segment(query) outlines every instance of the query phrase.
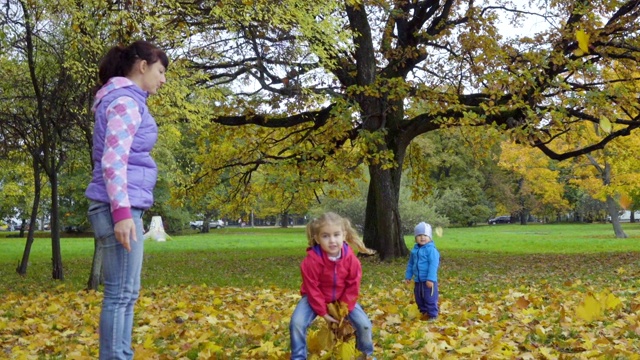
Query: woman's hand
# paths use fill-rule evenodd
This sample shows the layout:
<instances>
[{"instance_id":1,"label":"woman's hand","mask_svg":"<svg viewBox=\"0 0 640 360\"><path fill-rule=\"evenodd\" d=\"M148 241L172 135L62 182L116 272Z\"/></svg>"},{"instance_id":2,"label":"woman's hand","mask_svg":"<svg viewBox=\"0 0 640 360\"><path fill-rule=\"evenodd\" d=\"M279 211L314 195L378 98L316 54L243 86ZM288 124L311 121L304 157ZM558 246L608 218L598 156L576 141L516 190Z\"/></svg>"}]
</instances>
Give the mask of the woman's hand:
<instances>
[{"instance_id":1,"label":"woman's hand","mask_svg":"<svg viewBox=\"0 0 640 360\"><path fill-rule=\"evenodd\" d=\"M426 286L429 288L433 288L434 284L432 281L426 281Z\"/></svg>"},{"instance_id":2,"label":"woman's hand","mask_svg":"<svg viewBox=\"0 0 640 360\"><path fill-rule=\"evenodd\" d=\"M119 243L129 252L131 251L131 247L130 240L137 241L136 236L136 228L133 219L126 219L120 221L115 224L114 229L115 236Z\"/></svg>"}]
</instances>

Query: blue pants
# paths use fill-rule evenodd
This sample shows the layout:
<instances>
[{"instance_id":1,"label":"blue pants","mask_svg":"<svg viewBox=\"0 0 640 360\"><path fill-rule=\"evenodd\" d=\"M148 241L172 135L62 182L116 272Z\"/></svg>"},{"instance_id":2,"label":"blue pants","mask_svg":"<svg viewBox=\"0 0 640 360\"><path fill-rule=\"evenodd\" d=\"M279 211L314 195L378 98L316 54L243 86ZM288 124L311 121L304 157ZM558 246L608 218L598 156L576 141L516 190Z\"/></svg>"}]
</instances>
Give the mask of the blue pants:
<instances>
[{"instance_id":1,"label":"blue pants","mask_svg":"<svg viewBox=\"0 0 640 360\"><path fill-rule=\"evenodd\" d=\"M438 283L434 282L432 288L428 288L426 282L415 282L414 291L415 300L420 312L423 314L427 314L430 318L436 318L439 312L438 303L439 294L438 287Z\"/></svg>"},{"instance_id":2,"label":"blue pants","mask_svg":"<svg viewBox=\"0 0 640 360\"><path fill-rule=\"evenodd\" d=\"M131 345L134 311L134 305L139 295L144 241L143 237L142 210L133 208L131 210L136 229L136 241L130 240L131 251L129 253L116 239L109 204L92 201L89 207L88 216L94 230L94 235L103 251L103 262L104 296L101 310L99 331L100 349L99 360L128 360L133 359L133 351Z\"/></svg>"},{"instance_id":3,"label":"blue pants","mask_svg":"<svg viewBox=\"0 0 640 360\"><path fill-rule=\"evenodd\" d=\"M306 333L308 328L312 322L317 316L309 304L306 296L303 296L297 305L293 313L289 327L290 331L291 347L291 360L303 359L307 359L307 340ZM355 330L356 334L356 348L363 353L369 355L373 354L374 348L372 338L372 324L370 320L358 303L355 307L349 314L348 318Z\"/></svg>"}]
</instances>

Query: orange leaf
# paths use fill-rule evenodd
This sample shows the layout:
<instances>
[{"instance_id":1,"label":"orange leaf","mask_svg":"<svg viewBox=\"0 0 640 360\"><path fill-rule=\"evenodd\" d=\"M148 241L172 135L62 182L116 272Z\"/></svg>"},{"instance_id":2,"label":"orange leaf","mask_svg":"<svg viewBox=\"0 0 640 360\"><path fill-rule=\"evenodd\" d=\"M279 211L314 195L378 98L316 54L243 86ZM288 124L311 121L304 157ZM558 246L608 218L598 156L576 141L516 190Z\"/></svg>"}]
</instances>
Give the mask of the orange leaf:
<instances>
[{"instance_id":1,"label":"orange leaf","mask_svg":"<svg viewBox=\"0 0 640 360\"><path fill-rule=\"evenodd\" d=\"M620 206L625 210L628 210L630 207L632 203L632 199L626 194L622 194L620 197L619 202Z\"/></svg>"},{"instance_id":2,"label":"orange leaf","mask_svg":"<svg viewBox=\"0 0 640 360\"><path fill-rule=\"evenodd\" d=\"M528 300L523 296L519 298L518 298L514 305L518 308L520 309L524 309L526 308L530 305L530 301Z\"/></svg>"}]
</instances>

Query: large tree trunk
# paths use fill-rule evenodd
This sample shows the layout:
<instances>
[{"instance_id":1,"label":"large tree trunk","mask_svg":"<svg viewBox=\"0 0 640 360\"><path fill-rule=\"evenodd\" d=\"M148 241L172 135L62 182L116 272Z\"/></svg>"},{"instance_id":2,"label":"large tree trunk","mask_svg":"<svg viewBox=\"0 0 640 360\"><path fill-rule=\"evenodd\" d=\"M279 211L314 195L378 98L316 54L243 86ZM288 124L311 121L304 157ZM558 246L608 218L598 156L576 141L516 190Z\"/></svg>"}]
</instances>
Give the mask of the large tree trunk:
<instances>
[{"instance_id":1,"label":"large tree trunk","mask_svg":"<svg viewBox=\"0 0 640 360\"><path fill-rule=\"evenodd\" d=\"M377 166L373 165L369 167L371 180L369 186L367 201L363 239L367 247L374 249L377 251L381 260L389 260L400 257L406 257L409 252L402 233L401 220L399 209L399 187L392 180L394 171L402 171L398 169L388 169L384 170Z\"/></svg>"},{"instance_id":2,"label":"large tree trunk","mask_svg":"<svg viewBox=\"0 0 640 360\"><path fill-rule=\"evenodd\" d=\"M381 164L375 161L369 165L370 182L368 192L363 236L363 240L368 247L377 251L381 260L391 260L395 258L406 257L409 252L402 233L401 218L399 210L399 202L400 184L405 154L410 141L416 134L411 135L406 132L401 134L396 132L404 116L402 105L400 101L391 101L383 97L366 97L360 105L362 109L366 109L363 114L366 124L364 129L374 132L386 129L385 141L376 145L379 153L390 151L394 154L395 167L388 164Z\"/></svg>"},{"instance_id":3,"label":"large tree trunk","mask_svg":"<svg viewBox=\"0 0 640 360\"><path fill-rule=\"evenodd\" d=\"M285 212L281 214L281 226L279 227L286 228L289 226L289 216L288 212Z\"/></svg>"}]
</instances>

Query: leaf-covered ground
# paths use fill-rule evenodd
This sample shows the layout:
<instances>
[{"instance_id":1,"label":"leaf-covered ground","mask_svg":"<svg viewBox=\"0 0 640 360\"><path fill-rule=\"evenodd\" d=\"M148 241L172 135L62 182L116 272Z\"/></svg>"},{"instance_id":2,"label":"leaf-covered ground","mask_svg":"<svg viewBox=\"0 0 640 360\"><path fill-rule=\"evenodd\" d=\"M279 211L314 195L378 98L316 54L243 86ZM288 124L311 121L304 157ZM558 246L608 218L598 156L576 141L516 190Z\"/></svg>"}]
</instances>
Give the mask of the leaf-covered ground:
<instances>
[{"instance_id":1,"label":"leaf-covered ground","mask_svg":"<svg viewBox=\"0 0 640 360\"><path fill-rule=\"evenodd\" d=\"M635 253L573 256L492 256L444 259L441 271L441 318L429 322L420 320L412 296L412 288L401 282L403 263L388 265L392 270L373 273L379 264L364 262L365 275L360 303L371 318L374 325L375 357L382 359L640 359L640 300L638 274L640 254ZM287 359L289 349L288 322L299 296L296 289L266 285L262 287L218 287L203 285L171 285L143 289L137 308L134 335L137 359ZM63 285L49 291L28 295L12 292L4 293L0 303L0 359L97 359L98 343L97 330L102 293L71 290ZM323 321L317 320L312 331Z\"/></svg>"}]
</instances>

